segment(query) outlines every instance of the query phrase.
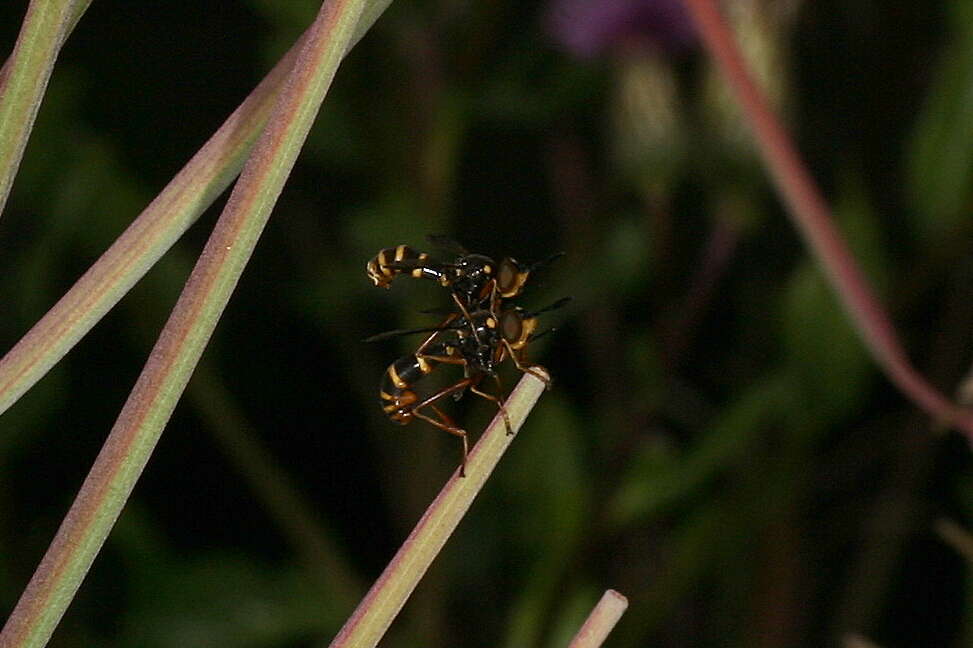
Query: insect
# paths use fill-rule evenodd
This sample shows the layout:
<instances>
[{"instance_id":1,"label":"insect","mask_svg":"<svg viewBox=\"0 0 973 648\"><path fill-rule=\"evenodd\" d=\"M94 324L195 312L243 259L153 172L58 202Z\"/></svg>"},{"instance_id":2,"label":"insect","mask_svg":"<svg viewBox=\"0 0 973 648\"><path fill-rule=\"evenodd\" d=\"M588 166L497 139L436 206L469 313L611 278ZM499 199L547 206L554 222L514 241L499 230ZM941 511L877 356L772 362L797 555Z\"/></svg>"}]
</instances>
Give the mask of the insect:
<instances>
[{"instance_id":1,"label":"insect","mask_svg":"<svg viewBox=\"0 0 973 648\"><path fill-rule=\"evenodd\" d=\"M473 334L476 329L496 328L496 322L488 312L477 311L472 321L453 315L437 328L393 331L370 338L365 341L375 341L409 333L432 331L413 354L403 356L391 364L383 375L379 390L379 401L385 414L394 422L405 425L417 418L462 439L461 476L465 476L466 459L468 452L467 432L456 425L450 417L437 406L436 402L451 394L457 397L467 390L496 403L502 413L509 432L510 426L502 398L482 391L477 387L487 371L492 371L493 349L486 353L481 348L481 341L488 338L485 329ZM416 389L417 382L434 371L441 364L464 365L464 377L426 397L420 397ZM434 416L423 412L427 407Z\"/></svg>"},{"instance_id":2,"label":"insect","mask_svg":"<svg viewBox=\"0 0 973 648\"><path fill-rule=\"evenodd\" d=\"M414 354L401 357L388 367L380 383L379 398L384 413L393 421L405 425L417 418L462 439L463 448L460 475L464 477L468 448L467 433L435 404L449 394L458 399L467 390L496 404L503 417L508 435L513 433L502 395L503 387L496 370L506 357L510 357L518 370L534 375L550 387L550 380L544 367L527 363L525 353L528 343L553 329L537 334L537 315L561 306L570 299L565 298L537 312L530 313L519 307L510 308L497 316L493 310L476 310L468 317L456 313L449 315L438 327L391 331L368 338L367 343L413 333L430 332ZM420 397L414 387L417 382L434 371L439 364L463 365L464 377L426 397ZM496 382L498 394L494 395L479 389L480 383L488 375ZM428 407L435 416L424 413Z\"/></svg>"},{"instance_id":3,"label":"insect","mask_svg":"<svg viewBox=\"0 0 973 648\"><path fill-rule=\"evenodd\" d=\"M366 273L376 286L388 289L391 283L397 276L406 273L416 278L427 278L439 281L443 275L440 269L432 264L427 253L418 251L407 245L399 245L395 247L381 249L366 265Z\"/></svg>"},{"instance_id":4,"label":"insect","mask_svg":"<svg viewBox=\"0 0 973 648\"><path fill-rule=\"evenodd\" d=\"M447 236L428 236L431 243L456 254L454 261L448 263L433 261L428 253L418 251L406 244L380 250L366 265L366 273L376 286L388 289L393 281L399 276L408 275L415 278L433 279L449 289L457 306L465 317L470 316L469 309L475 309L488 299L509 299L519 295L530 274L538 268L548 264L564 254L559 253L526 267L511 257L502 258L499 265L486 255L472 254Z\"/></svg>"},{"instance_id":5,"label":"insect","mask_svg":"<svg viewBox=\"0 0 973 648\"><path fill-rule=\"evenodd\" d=\"M445 236L429 236L430 243L454 254L453 262L434 261L429 254L404 245L381 249L366 265L366 273L375 285L388 289L396 278L407 275L416 278L432 279L448 289L457 312L451 312L437 327L394 331L374 336L365 341L373 341L413 333L431 333L414 353L401 357L387 368L380 386L380 404L389 419L404 425L417 418L461 438L463 443L461 472L464 476L468 444L466 432L436 405L440 400L449 395L458 400L468 390L495 403L503 417L509 435L513 433L503 399L503 388L496 369L508 356L520 371L533 374L550 386L550 380L542 366L527 363L525 353L528 342L543 334L535 334L537 314L566 303L566 299L533 314L518 307L504 309L503 301L520 295L531 273L561 256L556 254L526 267L511 257L505 257L498 263L484 255L470 253L455 241ZM463 365L463 378L421 399L415 388L417 382L434 371L439 364ZM478 388L487 375L496 381L498 395L492 395Z\"/></svg>"}]
</instances>

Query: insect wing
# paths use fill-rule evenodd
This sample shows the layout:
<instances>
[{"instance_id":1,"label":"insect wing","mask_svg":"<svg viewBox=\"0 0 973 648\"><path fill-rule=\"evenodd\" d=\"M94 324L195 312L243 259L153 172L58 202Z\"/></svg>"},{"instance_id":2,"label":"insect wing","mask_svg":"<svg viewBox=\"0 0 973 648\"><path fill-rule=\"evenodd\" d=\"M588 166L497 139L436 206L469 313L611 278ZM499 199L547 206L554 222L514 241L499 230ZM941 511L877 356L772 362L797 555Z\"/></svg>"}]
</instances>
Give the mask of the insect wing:
<instances>
[{"instance_id":1,"label":"insect wing","mask_svg":"<svg viewBox=\"0 0 973 648\"><path fill-rule=\"evenodd\" d=\"M458 256L464 256L470 253L458 242L450 236L442 234L431 234L426 237L430 244L437 249L450 254Z\"/></svg>"},{"instance_id":2,"label":"insect wing","mask_svg":"<svg viewBox=\"0 0 973 648\"><path fill-rule=\"evenodd\" d=\"M374 335L363 340L363 342L370 343L414 334L438 332L460 329L466 326L465 320L460 320L449 324L435 327L429 327L410 329L400 329L388 331Z\"/></svg>"}]
</instances>

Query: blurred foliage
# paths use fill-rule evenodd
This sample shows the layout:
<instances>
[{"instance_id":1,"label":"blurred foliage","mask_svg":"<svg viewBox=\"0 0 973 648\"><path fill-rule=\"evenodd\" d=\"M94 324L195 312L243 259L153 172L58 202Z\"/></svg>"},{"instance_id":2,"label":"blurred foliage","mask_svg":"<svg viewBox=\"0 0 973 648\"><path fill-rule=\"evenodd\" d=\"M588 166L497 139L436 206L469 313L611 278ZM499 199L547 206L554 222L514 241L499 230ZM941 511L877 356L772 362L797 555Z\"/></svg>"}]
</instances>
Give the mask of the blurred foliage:
<instances>
[{"instance_id":1,"label":"blurred foliage","mask_svg":"<svg viewBox=\"0 0 973 648\"><path fill-rule=\"evenodd\" d=\"M485 490L392 628L383 646L562 646L608 586L628 596L631 606L607 646L819 646L855 632L882 645L968 645L973 614L968 565L931 528L943 516L969 527L973 497L969 444L932 426L882 378L778 204L737 112L718 90L705 55L686 42L673 49L634 0L599 3L613 12L569 24L604 28L596 49L574 51L550 16L594 7L570 0L536 3L425 1L395 4L346 60L294 173L200 367L115 531L53 639L51 646L318 646L329 641L458 462L456 440L418 424L401 429L381 416L376 389L383 369L414 341L365 345L360 340L382 330L435 323L423 310L449 306L437 286L403 280L384 292L368 284L363 265L381 248L403 242L424 249L427 233L449 233L474 251L532 261L564 249L568 256L533 278L522 303L533 308L572 294L572 305L543 318L558 330L530 348L556 378ZM748 29L770 30L749 51L799 140L857 258L888 304L913 361L939 388L953 390L971 363L970 229L973 2L963 0L897 5L833 0L771 11L751 0ZM62 52L0 228L0 351L11 347L132 220L248 92L314 15L316 2L129 3L95 1ZM0 607L10 610L38 562L137 376L219 209L219 203L60 364L0 419ZM27 2L0 5L0 36L10 49ZM493 413L469 396L449 408L472 431Z\"/></svg>"},{"instance_id":2,"label":"blurred foliage","mask_svg":"<svg viewBox=\"0 0 973 648\"><path fill-rule=\"evenodd\" d=\"M912 222L916 235L929 245L935 245L952 231L969 232L968 214L970 201L973 196L973 133L969 127L973 117L973 10L973 2L957 1L950 8L952 39L940 54L930 91L925 98L922 112L918 115L909 164L909 171L916 216Z\"/></svg>"}]
</instances>

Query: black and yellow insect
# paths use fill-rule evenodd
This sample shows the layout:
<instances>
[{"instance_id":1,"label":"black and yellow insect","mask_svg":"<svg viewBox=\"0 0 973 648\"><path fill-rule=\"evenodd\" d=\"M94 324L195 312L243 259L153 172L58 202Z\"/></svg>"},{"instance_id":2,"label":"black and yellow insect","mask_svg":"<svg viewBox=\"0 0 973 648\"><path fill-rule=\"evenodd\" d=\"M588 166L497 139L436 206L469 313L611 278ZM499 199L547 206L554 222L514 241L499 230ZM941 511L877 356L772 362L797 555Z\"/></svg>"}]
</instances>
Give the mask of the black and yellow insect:
<instances>
[{"instance_id":1,"label":"black and yellow insect","mask_svg":"<svg viewBox=\"0 0 973 648\"><path fill-rule=\"evenodd\" d=\"M561 253L527 267L510 257L504 257L498 264L488 256L470 253L450 238L443 236L431 236L430 241L436 246L450 250L457 255L452 262L434 261L428 253L419 251L407 245L400 245L380 250L366 265L366 273L376 286L388 289L396 278L403 275L434 280L450 290L457 305L464 316L469 316L469 311L485 305L485 300L508 299L519 296L531 272L561 256Z\"/></svg>"},{"instance_id":2,"label":"black and yellow insect","mask_svg":"<svg viewBox=\"0 0 973 648\"><path fill-rule=\"evenodd\" d=\"M432 266L427 253L420 252L405 244L383 249L366 264L366 273L376 286L388 289L395 278L405 273L416 278L428 278L440 280L441 273Z\"/></svg>"},{"instance_id":3,"label":"black and yellow insect","mask_svg":"<svg viewBox=\"0 0 973 648\"><path fill-rule=\"evenodd\" d=\"M381 249L366 265L366 273L375 285L388 289L396 278L404 275L434 280L449 290L456 311L449 313L437 327L392 331L367 339L373 341L413 333L426 332L431 333L413 353L399 358L387 368L380 385L379 398L383 411L391 420L404 425L418 418L463 440L461 475L465 473L468 444L466 432L436 405L449 394L458 400L467 390L495 403L503 417L509 434L512 430L503 399L503 387L495 369L509 356L519 370L530 373L550 385L547 373L541 366L527 364L525 354L528 343L541 335L535 333L537 314L561 305L568 300L562 300L541 311L530 313L519 307L506 307L504 301L520 296L531 272L561 256L557 254L530 266L523 266L511 257L504 257L498 265L489 257L468 252L452 239L439 236L429 238L434 245L451 250L456 255L452 262L435 261L429 254L404 245ZM463 378L427 396L420 396L415 384L442 364L463 366ZM495 380L499 392L494 396L481 390L479 385L487 375Z\"/></svg>"},{"instance_id":4,"label":"black and yellow insect","mask_svg":"<svg viewBox=\"0 0 973 648\"><path fill-rule=\"evenodd\" d=\"M460 474L464 476L468 447L467 433L435 404L447 395L459 397L467 390L496 404L504 419L508 434L512 434L512 427L504 404L502 384L496 370L508 356L520 371L530 373L549 385L548 372L541 365L529 364L525 356L528 343L544 333L536 334L537 314L562 306L568 299L563 299L540 311L532 314L518 307L506 310L498 316L491 310L474 311L469 319L453 313L436 328L391 331L367 339L373 341L412 333L431 332L414 353L399 358L387 368L380 385L379 400L383 410L390 419L404 426L417 418L462 439L463 449ZM426 397L420 397L416 389L417 382L434 371L441 364L461 365L464 369L464 377ZM480 382L488 376L492 377L497 385L497 396L480 390ZM427 407L433 415L423 412Z\"/></svg>"}]
</instances>

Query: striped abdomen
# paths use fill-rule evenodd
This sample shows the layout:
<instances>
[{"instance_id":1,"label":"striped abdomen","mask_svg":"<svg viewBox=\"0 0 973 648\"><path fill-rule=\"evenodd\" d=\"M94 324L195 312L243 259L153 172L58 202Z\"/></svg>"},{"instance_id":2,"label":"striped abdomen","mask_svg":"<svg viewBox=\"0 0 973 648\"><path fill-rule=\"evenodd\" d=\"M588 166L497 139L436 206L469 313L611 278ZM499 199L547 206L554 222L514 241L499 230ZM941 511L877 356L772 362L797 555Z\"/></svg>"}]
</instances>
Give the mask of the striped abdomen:
<instances>
[{"instance_id":1,"label":"striped abdomen","mask_svg":"<svg viewBox=\"0 0 973 648\"><path fill-rule=\"evenodd\" d=\"M420 401L413 387L415 383L434 369L438 362L429 358L413 355L409 355L400 358L390 365L383 376L380 386L380 404L383 410L391 420L404 424L408 423L412 418L412 407Z\"/></svg>"},{"instance_id":2,"label":"striped abdomen","mask_svg":"<svg viewBox=\"0 0 973 648\"><path fill-rule=\"evenodd\" d=\"M382 249L376 256L367 263L366 270L368 276L376 286L387 288L394 279L401 274L408 274L417 278L425 276L432 278L438 278L440 273L429 268L425 265L429 257L427 253L419 252L407 245L399 245L395 247Z\"/></svg>"}]
</instances>

